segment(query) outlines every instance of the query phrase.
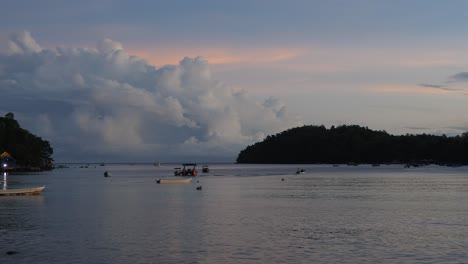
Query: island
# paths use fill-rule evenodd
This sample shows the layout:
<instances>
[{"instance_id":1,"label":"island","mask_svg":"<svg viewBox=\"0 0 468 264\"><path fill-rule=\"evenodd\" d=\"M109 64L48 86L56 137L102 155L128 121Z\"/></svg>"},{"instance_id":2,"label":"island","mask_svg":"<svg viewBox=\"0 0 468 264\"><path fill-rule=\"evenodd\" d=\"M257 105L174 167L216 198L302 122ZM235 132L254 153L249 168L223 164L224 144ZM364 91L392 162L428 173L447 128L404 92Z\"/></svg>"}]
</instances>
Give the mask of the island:
<instances>
[{"instance_id":1,"label":"island","mask_svg":"<svg viewBox=\"0 0 468 264\"><path fill-rule=\"evenodd\" d=\"M468 164L468 132L455 136L420 134L392 135L384 131L376 131L356 125L349 125L333 126L328 129L324 126L307 125L290 129L277 134L268 136L263 140L247 147L238 154L237 163L278 164L392 164L400 163L405 164L434 164L454 166Z\"/></svg>"},{"instance_id":2,"label":"island","mask_svg":"<svg viewBox=\"0 0 468 264\"><path fill-rule=\"evenodd\" d=\"M53 150L48 141L44 140L40 137L37 136L22 128L14 118L14 114L10 112L3 117L0 117L0 153L8 153L8 156L13 157L16 162L16 166L13 170L15 171L48 170L53 168L53 160L51 157Z\"/></svg>"}]
</instances>

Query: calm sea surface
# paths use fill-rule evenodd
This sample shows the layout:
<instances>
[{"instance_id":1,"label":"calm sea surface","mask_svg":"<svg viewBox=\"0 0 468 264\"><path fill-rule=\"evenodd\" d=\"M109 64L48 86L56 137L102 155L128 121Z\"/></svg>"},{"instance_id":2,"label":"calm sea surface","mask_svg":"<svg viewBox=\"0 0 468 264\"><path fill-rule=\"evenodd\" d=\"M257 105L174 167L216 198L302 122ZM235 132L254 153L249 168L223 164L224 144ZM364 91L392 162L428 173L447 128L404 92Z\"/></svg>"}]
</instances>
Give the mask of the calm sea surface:
<instances>
[{"instance_id":1,"label":"calm sea surface","mask_svg":"<svg viewBox=\"0 0 468 264\"><path fill-rule=\"evenodd\" d=\"M46 189L38 196L0 197L0 263L468 263L468 167L450 168L431 166L406 169L397 165L374 167L363 165L357 167L320 165L258 165L214 164L208 174L200 174L191 184L169 185L157 185L154 179L171 175L174 164L162 164L159 168L151 165L91 165L85 169L76 165L48 172L8 176L8 188L20 188L46 185ZM297 168L304 168L306 173L299 175L294 174ZM106 178L102 176L106 170L113 176ZM8 250L16 253L9 256ZM202 191L195 189L202 185Z\"/></svg>"}]
</instances>

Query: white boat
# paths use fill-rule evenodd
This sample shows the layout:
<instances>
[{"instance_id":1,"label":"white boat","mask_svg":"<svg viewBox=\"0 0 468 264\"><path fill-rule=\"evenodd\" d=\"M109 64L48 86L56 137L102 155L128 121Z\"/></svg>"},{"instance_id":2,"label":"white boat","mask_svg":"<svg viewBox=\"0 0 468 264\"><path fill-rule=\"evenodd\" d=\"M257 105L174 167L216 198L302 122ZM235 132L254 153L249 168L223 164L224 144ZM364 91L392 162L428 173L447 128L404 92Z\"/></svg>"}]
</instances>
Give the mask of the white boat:
<instances>
[{"instance_id":1,"label":"white boat","mask_svg":"<svg viewBox=\"0 0 468 264\"><path fill-rule=\"evenodd\" d=\"M160 178L155 181L159 184L172 184L187 183L191 183L192 179L193 178Z\"/></svg>"},{"instance_id":2,"label":"white boat","mask_svg":"<svg viewBox=\"0 0 468 264\"><path fill-rule=\"evenodd\" d=\"M5 196L24 195L37 195L41 193L41 192L45 187L46 186L43 186L39 187L30 188L12 189L0 190L0 196Z\"/></svg>"}]
</instances>

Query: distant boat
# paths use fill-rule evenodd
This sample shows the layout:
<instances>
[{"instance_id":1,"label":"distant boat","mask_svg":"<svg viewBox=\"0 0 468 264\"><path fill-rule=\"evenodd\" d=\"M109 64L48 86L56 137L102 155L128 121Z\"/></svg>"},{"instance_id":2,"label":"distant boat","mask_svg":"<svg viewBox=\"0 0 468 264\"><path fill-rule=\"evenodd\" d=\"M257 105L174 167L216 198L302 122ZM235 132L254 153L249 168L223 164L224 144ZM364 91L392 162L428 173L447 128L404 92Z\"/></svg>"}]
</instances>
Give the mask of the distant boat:
<instances>
[{"instance_id":1,"label":"distant boat","mask_svg":"<svg viewBox=\"0 0 468 264\"><path fill-rule=\"evenodd\" d=\"M159 167L161 164L158 162L154 162L153 165Z\"/></svg>"},{"instance_id":2,"label":"distant boat","mask_svg":"<svg viewBox=\"0 0 468 264\"><path fill-rule=\"evenodd\" d=\"M298 169L296 172L296 174L302 174L306 171L303 169Z\"/></svg>"},{"instance_id":3,"label":"distant boat","mask_svg":"<svg viewBox=\"0 0 468 264\"><path fill-rule=\"evenodd\" d=\"M174 176L197 176L198 173L196 169L197 164L191 163L185 163L187 164L182 164L183 168L174 168ZM188 168L187 170L186 166L193 167L192 169Z\"/></svg>"},{"instance_id":4,"label":"distant boat","mask_svg":"<svg viewBox=\"0 0 468 264\"><path fill-rule=\"evenodd\" d=\"M191 183L192 179L193 178L161 178L156 180L156 182L159 184L176 184L187 183Z\"/></svg>"},{"instance_id":5,"label":"distant boat","mask_svg":"<svg viewBox=\"0 0 468 264\"><path fill-rule=\"evenodd\" d=\"M5 196L24 195L39 195L41 192L45 187L46 186L41 186L43 187L26 188L18 189L14 189L0 190L0 196Z\"/></svg>"},{"instance_id":6,"label":"distant boat","mask_svg":"<svg viewBox=\"0 0 468 264\"><path fill-rule=\"evenodd\" d=\"M209 172L209 168L208 165L204 165L202 168L202 172L204 173L208 173Z\"/></svg>"}]
</instances>

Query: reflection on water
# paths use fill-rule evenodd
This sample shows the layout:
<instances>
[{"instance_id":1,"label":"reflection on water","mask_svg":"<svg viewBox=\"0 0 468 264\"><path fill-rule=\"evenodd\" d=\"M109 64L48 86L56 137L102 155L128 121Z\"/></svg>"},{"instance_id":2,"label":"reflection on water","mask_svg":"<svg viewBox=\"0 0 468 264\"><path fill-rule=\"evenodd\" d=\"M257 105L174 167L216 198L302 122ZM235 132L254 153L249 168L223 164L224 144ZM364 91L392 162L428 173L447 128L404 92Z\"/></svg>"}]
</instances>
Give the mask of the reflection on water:
<instances>
[{"instance_id":1,"label":"reflection on water","mask_svg":"<svg viewBox=\"0 0 468 264\"><path fill-rule=\"evenodd\" d=\"M31 221L27 218L21 217L26 214L29 214L31 210L35 211L40 210L41 205L42 207L44 197L36 196L20 196L16 197L11 196L1 197L0 204L0 231L5 234L7 231L20 232L26 230L33 230L38 228L36 221Z\"/></svg>"},{"instance_id":2,"label":"reflection on water","mask_svg":"<svg viewBox=\"0 0 468 264\"><path fill-rule=\"evenodd\" d=\"M340 167L303 165L306 174L296 175L297 165L210 165L211 172L194 179L192 184L171 185L155 184L155 178L171 175L174 165L158 166L146 165L112 165L83 168L75 167L32 175L16 175L11 177L16 186L47 185L41 196L0 197L0 260L4 263L256 263L341 263L466 262L468 255L465 250L467 244L468 168L444 168L433 166L414 169L404 169L400 166L382 166L374 169L370 166ZM103 177L104 170L111 172L112 177ZM197 192L196 187L201 185L204 189ZM8 256L7 251L19 252Z\"/></svg>"}]
</instances>

